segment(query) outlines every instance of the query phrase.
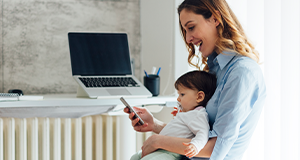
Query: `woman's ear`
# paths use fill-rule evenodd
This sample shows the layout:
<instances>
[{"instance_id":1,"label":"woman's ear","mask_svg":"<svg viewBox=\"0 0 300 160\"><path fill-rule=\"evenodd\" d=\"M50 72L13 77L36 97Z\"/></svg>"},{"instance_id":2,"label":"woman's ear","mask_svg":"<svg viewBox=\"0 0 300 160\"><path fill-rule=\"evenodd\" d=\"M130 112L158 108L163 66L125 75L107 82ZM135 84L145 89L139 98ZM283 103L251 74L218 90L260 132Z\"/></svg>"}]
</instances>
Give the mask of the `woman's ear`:
<instances>
[{"instance_id":1,"label":"woman's ear","mask_svg":"<svg viewBox=\"0 0 300 160\"><path fill-rule=\"evenodd\" d=\"M196 98L197 103L199 103L203 101L205 97L205 93L203 91L199 91L197 94L197 100Z\"/></svg>"},{"instance_id":2,"label":"woman's ear","mask_svg":"<svg viewBox=\"0 0 300 160\"><path fill-rule=\"evenodd\" d=\"M220 23L217 18L213 15L212 14L213 22L214 22L216 27L220 24ZM221 17L220 14L220 12L216 10L215 12L216 12L218 16L219 14L219 17Z\"/></svg>"}]
</instances>

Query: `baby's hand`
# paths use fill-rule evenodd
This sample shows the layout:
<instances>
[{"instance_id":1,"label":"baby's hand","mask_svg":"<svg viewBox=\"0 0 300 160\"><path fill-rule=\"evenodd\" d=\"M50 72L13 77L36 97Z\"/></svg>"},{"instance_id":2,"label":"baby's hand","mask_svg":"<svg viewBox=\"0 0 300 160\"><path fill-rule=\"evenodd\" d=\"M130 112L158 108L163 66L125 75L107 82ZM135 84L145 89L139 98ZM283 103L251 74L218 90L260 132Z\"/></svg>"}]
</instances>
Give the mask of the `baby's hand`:
<instances>
[{"instance_id":1,"label":"baby's hand","mask_svg":"<svg viewBox=\"0 0 300 160\"><path fill-rule=\"evenodd\" d=\"M174 110L170 113L174 115L172 116L176 116L178 112L178 108L176 107L174 107ZM181 113L181 110L180 111Z\"/></svg>"},{"instance_id":2,"label":"baby's hand","mask_svg":"<svg viewBox=\"0 0 300 160\"><path fill-rule=\"evenodd\" d=\"M185 150L184 149L185 155L186 156L190 158L196 156L198 153L197 149L193 144L189 143L184 143L183 141L183 145L186 146L187 146Z\"/></svg>"}]
</instances>

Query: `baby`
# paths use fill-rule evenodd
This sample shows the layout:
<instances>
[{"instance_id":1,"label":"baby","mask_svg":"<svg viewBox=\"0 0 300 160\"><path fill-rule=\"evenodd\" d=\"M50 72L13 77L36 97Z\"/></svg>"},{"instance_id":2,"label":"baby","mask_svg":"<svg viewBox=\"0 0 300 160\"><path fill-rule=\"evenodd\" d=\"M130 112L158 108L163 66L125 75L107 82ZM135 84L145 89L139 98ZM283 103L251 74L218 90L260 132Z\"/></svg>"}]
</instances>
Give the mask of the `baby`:
<instances>
[{"instance_id":1,"label":"baby","mask_svg":"<svg viewBox=\"0 0 300 160\"><path fill-rule=\"evenodd\" d=\"M175 87L178 93L178 97L177 100L180 105L171 113L176 117L164 127L159 134L167 136L177 137L182 138L192 139L190 143L182 143L187 147L184 151L186 157L192 157L198 154L208 141L208 135L209 129L208 116L205 107L207 103L214 93L216 86L216 77L213 75L204 71L191 71L179 77L175 83ZM131 160L155 160L159 159L170 160L179 160L182 155L164 150L160 149L152 153L145 156L146 157L141 158L141 151L140 151L131 157Z\"/></svg>"}]
</instances>

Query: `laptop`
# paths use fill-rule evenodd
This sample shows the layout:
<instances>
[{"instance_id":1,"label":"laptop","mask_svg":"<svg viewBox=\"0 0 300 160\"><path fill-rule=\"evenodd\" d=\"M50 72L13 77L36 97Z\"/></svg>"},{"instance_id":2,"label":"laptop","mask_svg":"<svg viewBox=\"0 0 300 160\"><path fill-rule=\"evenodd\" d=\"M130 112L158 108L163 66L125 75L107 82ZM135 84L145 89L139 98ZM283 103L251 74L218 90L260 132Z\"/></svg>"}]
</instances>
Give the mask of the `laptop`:
<instances>
[{"instance_id":1,"label":"laptop","mask_svg":"<svg viewBox=\"0 0 300 160\"><path fill-rule=\"evenodd\" d=\"M132 69L130 59L130 55L127 34L125 33L101 33L79 32L69 32L68 36L71 62L72 76L78 84L77 97L102 98L117 98L124 97L128 98L139 97L150 97L153 95L145 87L132 73Z\"/></svg>"}]
</instances>

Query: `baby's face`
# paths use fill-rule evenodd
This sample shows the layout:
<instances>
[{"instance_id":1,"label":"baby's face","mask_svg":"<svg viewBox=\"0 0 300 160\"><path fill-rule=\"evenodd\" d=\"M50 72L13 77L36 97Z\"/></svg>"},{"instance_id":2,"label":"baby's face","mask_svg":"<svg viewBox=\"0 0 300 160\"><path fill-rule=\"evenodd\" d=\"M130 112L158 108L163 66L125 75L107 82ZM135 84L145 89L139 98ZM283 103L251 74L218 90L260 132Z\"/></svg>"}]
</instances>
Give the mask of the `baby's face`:
<instances>
[{"instance_id":1,"label":"baby's face","mask_svg":"<svg viewBox=\"0 0 300 160\"><path fill-rule=\"evenodd\" d=\"M192 110L197 106L198 106L197 99L197 95L198 91L187 88L181 85L179 85L178 88L177 93L178 91L178 96L177 100L181 105L183 113L184 112L186 112Z\"/></svg>"}]
</instances>

